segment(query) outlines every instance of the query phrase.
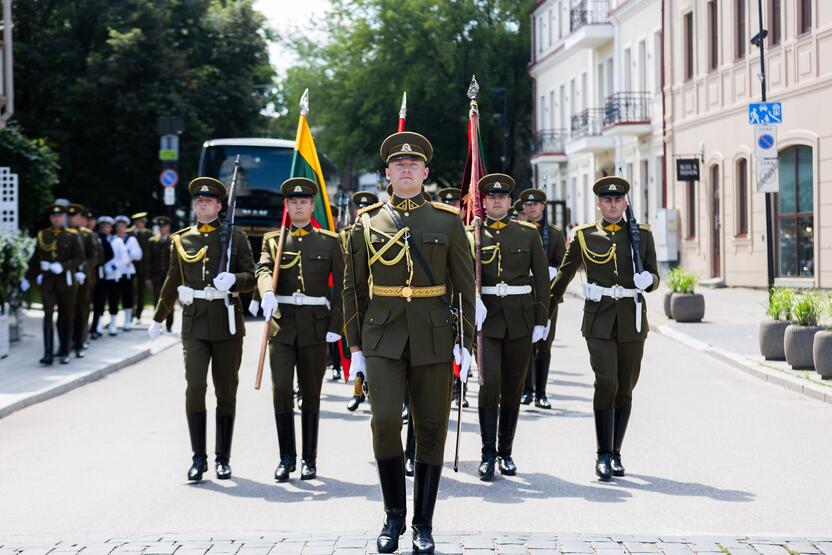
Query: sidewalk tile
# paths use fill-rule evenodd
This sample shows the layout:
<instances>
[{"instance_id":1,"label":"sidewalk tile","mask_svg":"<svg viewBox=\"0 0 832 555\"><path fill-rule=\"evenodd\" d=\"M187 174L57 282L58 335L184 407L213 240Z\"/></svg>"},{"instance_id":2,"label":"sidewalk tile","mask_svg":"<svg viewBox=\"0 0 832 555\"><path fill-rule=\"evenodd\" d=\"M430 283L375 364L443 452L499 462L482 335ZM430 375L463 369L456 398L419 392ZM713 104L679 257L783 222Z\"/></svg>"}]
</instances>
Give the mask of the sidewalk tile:
<instances>
[{"instance_id":1,"label":"sidewalk tile","mask_svg":"<svg viewBox=\"0 0 832 555\"><path fill-rule=\"evenodd\" d=\"M497 552L499 553L516 555L517 554L525 554L527 550L525 546L521 544L497 544Z\"/></svg>"},{"instance_id":2,"label":"sidewalk tile","mask_svg":"<svg viewBox=\"0 0 832 555\"><path fill-rule=\"evenodd\" d=\"M753 546L757 551L763 555L788 555L788 552L780 545L771 544L767 543L758 543L754 542Z\"/></svg>"},{"instance_id":3,"label":"sidewalk tile","mask_svg":"<svg viewBox=\"0 0 832 555\"><path fill-rule=\"evenodd\" d=\"M563 553L582 553L591 554L592 550L589 543L585 542L577 541L562 541L558 540L558 549Z\"/></svg>"},{"instance_id":4,"label":"sidewalk tile","mask_svg":"<svg viewBox=\"0 0 832 555\"><path fill-rule=\"evenodd\" d=\"M823 542L819 541L815 543L816 547L823 553L826 555L832 555L832 542Z\"/></svg>"},{"instance_id":5,"label":"sidewalk tile","mask_svg":"<svg viewBox=\"0 0 832 555\"><path fill-rule=\"evenodd\" d=\"M447 555L463 555L463 549L459 543L436 543L436 553ZM375 546L373 546L374 551Z\"/></svg>"},{"instance_id":6,"label":"sidewalk tile","mask_svg":"<svg viewBox=\"0 0 832 555\"><path fill-rule=\"evenodd\" d=\"M814 546L814 545L807 541L792 542L790 541L786 547L790 550L796 552L800 554L816 554L821 553L821 550Z\"/></svg>"},{"instance_id":7,"label":"sidewalk tile","mask_svg":"<svg viewBox=\"0 0 832 555\"><path fill-rule=\"evenodd\" d=\"M467 536L463 538L463 545L465 548L466 554L470 550L484 549L493 550L494 546L494 539L487 537L478 535L476 536Z\"/></svg>"},{"instance_id":8,"label":"sidewalk tile","mask_svg":"<svg viewBox=\"0 0 832 555\"><path fill-rule=\"evenodd\" d=\"M628 541L623 543L624 547L631 553L656 553L656 549L652 543L646 543L638 542Z\"/></svg>"}]
</instances>

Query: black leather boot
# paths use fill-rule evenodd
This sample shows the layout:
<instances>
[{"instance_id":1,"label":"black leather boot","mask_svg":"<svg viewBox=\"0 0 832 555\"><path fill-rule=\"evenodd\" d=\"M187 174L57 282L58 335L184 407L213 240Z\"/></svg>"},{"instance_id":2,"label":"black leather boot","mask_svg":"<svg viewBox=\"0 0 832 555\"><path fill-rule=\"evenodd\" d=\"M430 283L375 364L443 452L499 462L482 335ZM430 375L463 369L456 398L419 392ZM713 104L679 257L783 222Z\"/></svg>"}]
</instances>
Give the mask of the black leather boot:
<instances>
[{"instance_id":1,"label":"black leather boot","mask_svg":"<svg viewBox=\"0 0 832 555\"><path fill-rule=\"evenodd\" d=\"M413 539L412 546L414 553L434 553L435 545L432 535L432 522L439 482L441 477L442 465L433 465L417 462L415 467L414 490L414 516L412 522Z\"/></svg>"},{"instance_id":2,"label":"black leather boot","mask_svg":"<svg viewBox=\"0 0 832 555\"><path fill-rule=\"evenodd\" d=\"M201 481L204 473L208 470L207 462L206 441L207 414L205 410L200 412L190 412L186 413L192 451L193 453L192 464L187 474L188 481Z\"/></svg>"},{"instance_id":3,"label":"black leather boot","mask_svg":"<svg viewBox=\"0 0 832 555\"><path fill-rule=\"evenodd\" d=\"M544 357L535 360L535 407L543 409L551 409L551 405L546 396L546 387L548 378L550 358L548 357Z\"/></svg>"},{"instance_id":4,"label":"black leather boot","mask_svg":"<svg viewBox=\"0 0 832 555\"><path fill-rule=\"evenodd\" d=\"M290 473L296 471L296 444L295 439L294 416L292 411L287 412L275 412L275 417L278 439L280 457L280 461L274 473L275 480L279 482L285 482L289 480Z\"/></svg>"},{"instance_id":5,"label":"black leather boot","mask_svg":"<svg viewBox=\"0 0 832 555\"><path fill-rule=\"evenodd\" d=\"M232 472L230 466L230 453L232 442L234 422L234 415L216 413L216 431L215 466L217 478L222 480L231 478Z\"/></svg>"},{"instance_id":6,"label":"black leather boot","mask_svg":"<svg viewBox=\"0 0 832 555\"><path fill-rule=\"evenodd\" d=\"M377 539L377 552L382 553L393 553L398 549L399 537L404 533L406 526L406 497L403 455L388 459L376 459L385 511L385 520L381 531Z\"/></svg>"},{"instance_id":7,"label":"black leather boot","mask_svg":"<svg viewBox=\"0 0 832 555\"><path fill-rule=\"evenodd\" d=\"M519 411L510 409L506 407L501 407L499 412L498 435L498 446L497 453L499 469L501 474L512 476L516 475L517 468L511 456L514 438L519 415Z\"/></svg>"},{"instance_id":8,"label":"black leather boot","mask_svg":"<svg viewBox=\"0 0 832 555\"><path fill-rule=\"evenodd\" d=\"M39 360L40 364L49 365L53 365L54 335L54 328L51 326L43 328L44 356Z\"/></svg>"},{"instance_id":9,"label":"black leather boot","mask_svg":"<svg viewBox=\"0 0 832 555\"><path fill-rule=\"evenodd\" d=\"M600 480L605 482L610 480L612 475L611 464L613 441L614 411L611 409L604 409L600 410L596 409L594 412L597 446L597 455L595 471Z\"/></svg>"},{"instance_id":10,"label":"black leather boot","mask_svg":"<svg viewBox=\"0 0 832 555\"><path fill-rule=\"evenodd\" d=\"M301 411L302 437L301 480L310 480L315 478L317 473L316 462L319 418L319 412Z\"/></svg>"},{"instance_id":11,"label":"black leather boot","mask_svg":"<svg viewBox=\"0 0 832 555\"><path fill-rule=\"evenodd\" d=\"M496 446L498 412L498 408L479 408L479 416L482 446L481 464L478 469L479 478L483 481L490 481L494 478L495 470Z\"/></svg>"},{"instance_id":12,"label":"black leather boot","mask_svg":"<svg viewBox=\"0 0 832 555\"><path fill-rule=\"evenodd\" d=\"M461 382L458 378L454 377L453 380L452 399L454 408L458 408L461 401L462 394L461 390L461 386L462 386Z\"/></svg>"},{"instance_id":13,"label":"black leather boot","mask_svg":"<svg viewBox=\"0 0 832 555\"><path fill-rule=\"evenodd\" d=\"M410 477L414 476L415 454L415 432L413 427L412 416L408 420L406 441L404 455L405 453L405 475Z\"/></svg>"},{"instance_id":14,"label":"black leather boot","mask_svg":"<svg viewBox=\"0 0 832 555\"><path fill-rule=\"evenodd\" d=\"M410 411L409 402L410 401L406 400L402 408L401 417L403 422L407 422L408 421L410 416Z\"/></svg>"},{"instance_id":15,"label":"black leather boot","mask_svg":"<svg viewBox=\"0 0 832 555\"><path fill-rule=\"evenodd\" d=\"M467 408L469 407L469 403L467 400L467 392L468 388L467 383L466 383L462 385L462 404L463 408Z\"/></svg>"},{"instance_id":16,"label":"black leather boot","mask_svg":"<svg viewBox=\"0 0 832 555\"><path fill-rule=\"evenodd\" d=\"M621 462L621 456L620 452L630 416L631 408L620 408L614 410L614 426L613 449L611 464L612 475L618 477L625 477L625 469Z\"/></svg>"},{"instance_id":17,"label":"black leather boot","mask_svg":"<svg viewBox=\"0 0 832 555\"><path fill-rule=\"evenodd\" d=\"M523 390L520 401L521 405L530 405L532 402L534 394L534 355L532 355L529 363Z\"/></svg>"}]
</instances>

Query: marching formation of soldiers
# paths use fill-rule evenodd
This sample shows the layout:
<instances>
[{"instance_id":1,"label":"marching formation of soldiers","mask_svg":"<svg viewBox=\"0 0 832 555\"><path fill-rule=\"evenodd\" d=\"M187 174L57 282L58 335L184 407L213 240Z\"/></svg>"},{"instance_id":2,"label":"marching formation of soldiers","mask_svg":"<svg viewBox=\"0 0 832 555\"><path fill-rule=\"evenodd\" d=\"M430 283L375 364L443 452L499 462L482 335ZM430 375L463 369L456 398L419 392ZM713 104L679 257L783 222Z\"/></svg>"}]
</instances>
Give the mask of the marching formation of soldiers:
<instances>
[{"instance_id":1,"label":"marching formation of soldiers","mask_svg":"<svg viewBox=\"0 0 832 555\"><path fill-rule=\"evenodd\" d=\"M52 365L57 354L60 364L70 364L72 352L78 358L83 358L92 341L105 335L105 326L101 318L105 311L110 312L106 332L112 336L119 334L117 320L119 313L123 314L122 331L131 331L134 321L140 321L142 309L145 303L145 280L152 278L154 289L161 286L169 259L168 239L171 220L163 215L153 220L161 232L155 237L147 227L147 212L137 213L133 217L97 215L78 204L57 200L47 208L50 226L37 232L37 243L20 289L27 291L33 283L40 286L44 311L43 328L44 355L39 361L45 365ZM172 318L168 323L168 332L172 327ZM59 343L55 346L55 329Z\"/></svg>"}]
</instances>

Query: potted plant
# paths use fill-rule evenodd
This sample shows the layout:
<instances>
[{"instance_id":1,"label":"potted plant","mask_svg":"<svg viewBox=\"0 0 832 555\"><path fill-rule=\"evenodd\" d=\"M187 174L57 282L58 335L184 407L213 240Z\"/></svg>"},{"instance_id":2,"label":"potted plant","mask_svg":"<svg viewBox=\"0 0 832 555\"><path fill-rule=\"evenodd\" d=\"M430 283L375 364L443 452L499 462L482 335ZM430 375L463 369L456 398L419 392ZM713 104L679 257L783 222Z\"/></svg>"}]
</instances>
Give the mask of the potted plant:
<instances>
[{"instance_id":1,"label":"potted plant","mask_svg":"<svg viewBox=\"0 0 832 555\"><path fill-rule=\"evenodd\" d=\"M832 294L825 296L824 311L827 317L827 321L830 325L815 334L813 342L813 360L816 371L820 374L823 379L832 379Z\"/></svg>"},{"instance_id":2,"label":"potted plant","mask_svg":"<svg viewBox=\"0 0 832 555\"><path fill-rule=\"evenodd\" d=\"M822 308L823 298L819 293L813 290L808 290L797 295L792 306L792 322L786 329L784 337L784 347L786 360L793 369L814 369L813 352L814 335L823 328L818 325Z\"/></svg>"},{"instance_id":3,"label":"potted plant","mask_svg":"<svg viewBox=\"0 0 832 555\"><path fill-rule=\"evenodd\" d=\"M666 278L667 286L671 290L664 295L663 304L665 314L668 319L673 319L671 308L671 300L674 293L679 291L678 287L679 283L680 272L684 272L679 268L673 268L668 271Z\"/></svg>"},{"instance_id":4,"label":"potted plant","mask_svg":"<svg viewBox=\"0 0 832 555\"><path fill-rule=\"evenodd\" d=\"M24 276L30 255L34 247L34 240L21 234L0 231L0 356L7 356L11 335L18 335L17 328L14 334L10 334L10 320L13 315L16 324L20 321L16 316L21 305L23 297L20 288L20 283Z\"/></svg>"},{"instance_id":5,"label":"potted plant","mask_svg":"<svg viewBox=\"0 0 832 555\"><path fill-rule=\"evenodd\" d=\"M698 278L694 273L680 268L676 285L677 291L674 291L670 301L670 310L673 318L678 322L701 322L704 316L705 308L704 296L694 292L694 287L698 280Z\"/></svg>"},{"instance_id":6,"label":"potted plant","mask_svg":"<svg viewBox=\"0 0 832 555\"><path fill-rule=\"evenodd\" d=\"M780 361L785 360L784 339L786 329L792 317L791 311L795 296L794 290L787 288L771 288L766 311L771 320L765 320L760 323L758 336L760 351L765 359Z\"/></svg>"}]
</instances>

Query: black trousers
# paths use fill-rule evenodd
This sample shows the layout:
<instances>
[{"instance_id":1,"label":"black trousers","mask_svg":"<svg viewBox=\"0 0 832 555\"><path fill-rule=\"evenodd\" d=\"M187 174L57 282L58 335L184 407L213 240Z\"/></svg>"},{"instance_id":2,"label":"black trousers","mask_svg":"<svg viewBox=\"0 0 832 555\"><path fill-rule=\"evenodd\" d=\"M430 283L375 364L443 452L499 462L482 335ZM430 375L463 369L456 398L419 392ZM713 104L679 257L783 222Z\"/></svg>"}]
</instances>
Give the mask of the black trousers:
<instances>
[{"instance_id":1,"label":"black trousers","mask_svg":"<svg viewBox=\"0 0 832 555\"><path fill-rule=\"evenodd\" d=\"M140 319L141 317L145 302L147 275L143 273L137 273L134 278L135 280L135 297L136 301L134 305L135 307L135 317Z\"/></svg>"},{"instance_id":2,"label":"black trousers","mask_svg":"<svg viewBox=\"0 0 832 555\"><path fill-rule=\"evenodd\" d=\"M123 276L117 281L108 280L108 291L109 313L115 316L119 310L119 300L121 300L121 308L126 309L133 309L133 276Z\"/></svg>"},{"instance_id":3,"label":"black trousers","mask_svg":"<svg viewBox=\"0 0 832 555\"><path fill-rule=\"evenodd\" d=\"M104 311L106 306L108 293L108 287L109 281L105 280L103 278L96 281L93 294L93 317L90 329L96 332L101 315L105 312Z\"/></svg>"}]
</instances>

